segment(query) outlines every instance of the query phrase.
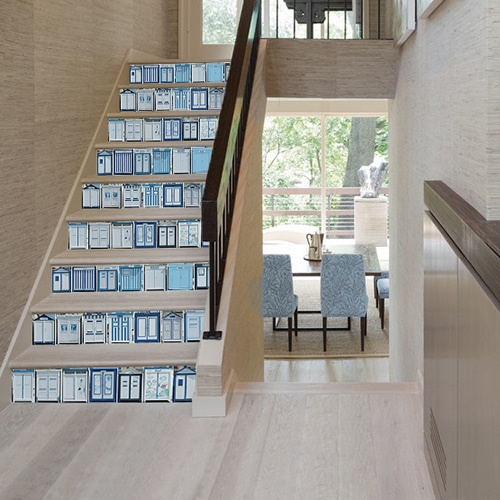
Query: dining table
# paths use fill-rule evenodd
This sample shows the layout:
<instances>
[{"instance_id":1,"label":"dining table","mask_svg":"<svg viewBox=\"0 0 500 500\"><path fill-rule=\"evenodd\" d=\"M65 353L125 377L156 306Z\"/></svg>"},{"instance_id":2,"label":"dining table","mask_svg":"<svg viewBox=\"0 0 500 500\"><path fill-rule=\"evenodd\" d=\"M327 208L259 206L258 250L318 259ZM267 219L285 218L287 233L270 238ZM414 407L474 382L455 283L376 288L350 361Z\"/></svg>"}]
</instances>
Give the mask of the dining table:
<instances>
[{"instance_id":1,"label":"dining table","mask_svg":"<svg viewBox=\"0 0 500 500\"><path fill-rule=\"evenodd\" d=\"M294 277L321 277L321 260L313 260L308 258L308 246L284 242L278 242L274 243L264 243L263 248L263 254L287 254L291 256L292 273ZM380 263L378 258L377 247L373 244L356 244L351 241L333 240L328 240L324 246L324 254L328 253L347 254L361 254L363 257L366 276L377 276L381 275ZM317 314L322 311L317 310L309 310L299 309L298 314ZM349 318L347 328L341 327L329 327L328 330L350 330L351 320ZM273 330L285 330L286 328L278 327L279 317L273 321ZM305 327L297 326L298 330L320 330L323 328Z\"/></svg>"},{"instance_id":2,"label":"dining table","mask_svg":"<svg viewBox=\"0 0 500 500\"><path fill-rule=\"evenodd\" d=\"M263 253L274 254L289 254L291 258L293 276L298 277L317 277L321 276L321 260L312 260L308 258L308 246L283 242L284 243L274 243L264 244L263 249ZM377 247L372 244L356 244L351 241L345 242L339 240L327 241L324 247L324 253L351 254L359 254L363 255L366 276L376 276L381 274L381 270L377 252Z\"/></svg>"}]
</instances>

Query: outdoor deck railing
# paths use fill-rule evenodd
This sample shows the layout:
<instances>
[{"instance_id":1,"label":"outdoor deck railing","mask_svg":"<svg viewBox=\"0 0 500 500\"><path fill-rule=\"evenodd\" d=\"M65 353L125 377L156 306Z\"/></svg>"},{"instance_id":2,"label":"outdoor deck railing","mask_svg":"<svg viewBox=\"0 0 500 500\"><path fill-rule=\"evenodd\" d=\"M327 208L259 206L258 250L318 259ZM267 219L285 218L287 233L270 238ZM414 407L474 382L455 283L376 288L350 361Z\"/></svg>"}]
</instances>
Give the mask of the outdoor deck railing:
<instances>
[{"instance_id":1,"label":"outdoor deck railing","mask_svg":"<svg viewBox=\"0 0 500 500\"><path fill-rule=\"evenodd\" d=\"M359 187L347 187L325 188L324 193L325 202L323 207L322 202L323 189L319 187L305 187L303 188L263 188L263 196L264 202L263 213L264 225L272 227L284 224L303 224L313 226L322 227L327 237L354 238L354 197L359 195ZM387 186L381 189L381 194L387 195L389 190Z\"/></svg>"}]
</instances>

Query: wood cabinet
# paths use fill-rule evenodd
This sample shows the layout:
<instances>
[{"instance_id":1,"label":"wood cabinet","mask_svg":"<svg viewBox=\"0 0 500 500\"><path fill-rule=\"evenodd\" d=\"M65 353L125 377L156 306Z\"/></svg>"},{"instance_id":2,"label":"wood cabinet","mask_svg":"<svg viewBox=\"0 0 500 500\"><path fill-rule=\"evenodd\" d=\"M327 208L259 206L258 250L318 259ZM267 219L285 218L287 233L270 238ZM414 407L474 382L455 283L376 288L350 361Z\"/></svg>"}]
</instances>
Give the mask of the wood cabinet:
<instances>
[{"instance_id":1,"label":"wood cabinet","mask_svg":"<svg viewBox=\"0 0 500 500\"><path fill-rule=\"evenodd\" d=\"M478 246L467 260L463 254L474 248L473 237L466 237L468 230L464 224L457 232L457 225L450 224L445 230L436 217L427 212L424 227L424 415L424 431L430 469L439 498L447 499L496 498L500 489L500 477L497 470L500 457L500 433L497 421L500 415L500 396L497 390L497 383L500 378L500 305L495 295L474 268L481 268L481 263L475 261L483 253L492 251L492 247ZM453 204L446 205L445 216L439 211L439 204L431 201L431 205L443 222L452 219L448 210ZM455 243L461 236L467 244L460 248Z\"/></svg>"}]
</instances>

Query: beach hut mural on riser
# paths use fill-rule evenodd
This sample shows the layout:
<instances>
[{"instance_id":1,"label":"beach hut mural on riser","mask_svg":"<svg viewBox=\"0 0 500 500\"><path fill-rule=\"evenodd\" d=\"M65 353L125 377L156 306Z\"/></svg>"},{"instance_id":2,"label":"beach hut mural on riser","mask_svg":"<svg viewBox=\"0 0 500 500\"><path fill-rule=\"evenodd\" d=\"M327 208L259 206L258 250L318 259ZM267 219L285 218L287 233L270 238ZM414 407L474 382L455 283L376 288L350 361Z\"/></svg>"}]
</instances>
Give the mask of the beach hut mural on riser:
<instances>
[{"instance_id":1,"label":"beach hut mural on riser","mask_svg":"<svg viewBox=\"0 0 500 500\"><path fill-rule=\"evenodd\" d=\"M200 218L205 176L208 170L230 65L226 62L210 62L125 64L127 84L121 76L96 137L93 151L81 171L81 192L75 192L82 212L68 212L59 237L66 241L67 252L50 257L50 285L44 289L52 305L45 310L36 307L31 316L31 343L33 348L50 350L52 346L65 345L72 349L86 346L99 352L100 346L145 345L163 344L173 349L180 345L199 342L203 331L205 311L186 302L185 307L168 309L170 293L199 293L208 288L208 250L202 239ZM55 357L54 367L12 368L12 402L70 403L129 402L191 402L195 389L196 365L155 365L141 364L137 366L71 366L71 358L65 358L62 366L58 366ZM117 294L135 294L142 307L132 310L112 310L106 301ZM165 293L164 310L148 306L148 297ZM98 295L104 309L84 308L85 298ZM56 297L76 297L75 308L65 305L59 312ZM155 261L149 254L147 262L140 262L142 252L161 251ZM174 253L171 262L168 253L180 251L186 256L184 262L179 262L179 253ZM205 257L189 259L191 250Z\"/></svg>"}]
</instances>

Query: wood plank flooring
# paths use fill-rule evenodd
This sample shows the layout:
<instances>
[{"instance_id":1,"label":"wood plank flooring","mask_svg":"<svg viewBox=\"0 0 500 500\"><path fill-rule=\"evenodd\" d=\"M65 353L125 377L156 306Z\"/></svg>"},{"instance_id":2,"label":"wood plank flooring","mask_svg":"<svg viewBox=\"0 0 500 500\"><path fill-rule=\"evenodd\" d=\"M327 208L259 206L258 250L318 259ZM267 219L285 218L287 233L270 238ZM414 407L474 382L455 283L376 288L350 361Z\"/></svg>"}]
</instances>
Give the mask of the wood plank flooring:
<instances>
[{"instance_id":1,"label":"wood plank flooring","mask_svg":"<svg viewBox=\"0 0 500 500\"><path fill-rule=\"evenodd\" d=\"M0 496L1 500L62 499L102 500L119 499L178 500L203 499L225 500L246 499L432 500L434 496L424 457L421 417L421 400L414 384L367 383L359 382L323 383L312 366L295 369L310 374L310 383L266 383L238 384L226 418L191 418L191 404L14 404L0 414Z\"/></svg>"}]
</instances>

